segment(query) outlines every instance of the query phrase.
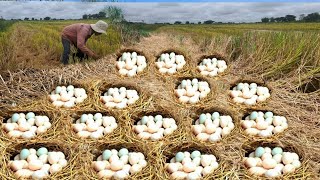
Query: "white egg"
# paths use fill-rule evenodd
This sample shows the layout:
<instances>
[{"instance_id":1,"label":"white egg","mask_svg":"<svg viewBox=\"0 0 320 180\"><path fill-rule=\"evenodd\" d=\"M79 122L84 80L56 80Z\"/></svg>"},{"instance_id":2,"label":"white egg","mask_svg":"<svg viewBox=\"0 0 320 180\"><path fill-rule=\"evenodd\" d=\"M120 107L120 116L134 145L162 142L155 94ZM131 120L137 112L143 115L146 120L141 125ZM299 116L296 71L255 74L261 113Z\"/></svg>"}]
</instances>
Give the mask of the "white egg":
<instances>
[{"instance_id":1,"label":"white egg","mask_svg":"<svg viewBox=\"0 0 320 180\"><path fill-rule=\"evenodd\" d=\"M37 134L41 134L47 131L47 128L44 126L39 126L36 131Z\"/></svg>"},{"instance_id":2,"label":"white egg","mask_svg":"<svg viewBox=\"0 0 320 180\"><path fill-rule=\"evenodd\" d=\"M109 159L110 164L111 162L120 160L119 155L118 157L118 152L113 151L111 157Z\"/></svg>"},{"instance_id":3,"label":"white egg","mask_svg":"<svg viewBox=\"0 0 320 180\"><path fill-rule=\"evenodd\" d=\"M40 170L35 171L32 175L32 179L38 180L46 178L48 176L48 172Z\"/></svg>"},{"instance_id":4,"label":"white egg","mask_svg":"<svg viewBox=\"0 0 320 180\"><path fill-rule=\"evenodd\" d=\"M256 104L256 101L252 99L246 99L244 102L244 104L248 105L252 105Z\"/></svg>"},{"instance_id":5,"label":"white egg","mask_svg":"<svg viewBox=\"0 0 320 180\"><path fill-rule=\"evenodd\" d=\"M205 131L206 129L207 128L203 125L193 125L192 129L193 129L194 134L197 135Z\"/></svg>"},{"instance_id":6,"label":"white egg","mask_svg":"<svg viewBox=\"0 0 320 180\"><path fill-rule=\"evenodd\" d=\"M85 129L86 127L86 125L82 123L80 124L81 123L77 124L72 124L72 127L75 132L79 132Z\"/></svg>"},{"instance_id":7,"label":"white egg","mask_svg":"<svg viewBox=\"0 0 320 180\"><path fill-rule=\"evenodd\" d=\"M295 160L291 163L296 169L300 167L301 167L301 162L299 160Z\"/></svg>"},{"instance_id":8,"label":"white egg","mask_svg":"<svg viewBox=\"0 0 320 180\"><path fill-rule=\"evenodd\" d=\"M188 175L188 173L181 171L177 171L175 172L170 175L171 179L185 179Z\"/></svg>"},{"instance_id":9,"label":"white egg","mask_svg":"<svg viewBox=\"0 0 320 180\"><path fill-rule=\"evenodd\" d=\"M210 135L209 137L209 141L212 142L216 142L220 140L221 140L221 138L220 133L216 133L218 132L215 133Z\"/></svg>"},{"instance_id":10,"label":"white egg","mask_svg":"<svg viewBox=\"0 0 320 180\"><path fill-rule=\"evenodd\" d=\"M261 167L252 167L249 169L249 173L255 175L260 176L264 174L267 170Z\"/></svg>"},{"instance_id":11,"label":"white egg","mask_svg":"<svg viewBox=\"0 0 320 180\"><path fill-rule=\"evenodd\" d=\"M233 101L237 103L244 103L245 101L245 99L241 97L236 97L232 99L234 100Z\"/></svg>"},{"instance_id":12,"label":"white egg","mask_svg":"<svg viewBox=\"0 0 320 180\"><path fill-rule=\"evenodd\" d=\"M291 153L285 152L282 154L282 161L284 165L291 164L294 160L294 158Z\"/></svg>"},{"instance_id":13,"label":"white egg","mask_svg":"<svg viewBox=\"0 0 320 180\"><path fill-rule=\"evenodd\" d=\"M42 168L43 164L43 162L39 160L31 160L33 161L29 161L28 166L29 169L34 171L39 170Z\"/></svg>"},{"instance_id":14,"label":"white egg","mask_svg":"<svg viewBox=\"0 0 320 180\"><path fill-rule=\"evenodd\" d=\"M79 131L77 134L78 137L83 138L88 138L91 134L91 132L87 131Z\"/></svg>"},{"instance_id":15,"label":"white egg","mask_svg":"<svg viewBox=\"0 0 320 180\"><path fill-rule=\"evenodd\" d=\"M119 70L125 68L126 64L124 61L118 61L116 64L116 65Z\"/></svg>"},{"instance_id":16,"label":"white egg","mask_svg":"<svg viewBox=\"0 0 320 180\"><path fill-rule=\"evenodd\" d=\"M15 175L15 177L20 178L30 178L32 175L33 173L34 172L28 169L21 169L19 170L14 173Z\"/></svg>"},{"instance_id":17,"label":"white egg","mask_svg":"<svg viewBox=\"0 0 320 180\"><path fill-rule=\"evenodd\" d=\"M130 169L130 173L133 174L140 172L142 169L141 165L137 164L133 164L135 165L132 165Z\"/></svg>"},{"instance_id":18,"label":"white egg","mask_svg":"<svg viewBox=\"0 0 320 180\"><path fill-rule=\"evenodd\" d=\"M107 162L106 164L107 161L94 161L93 164L93 166L96 171L100 171L106 169L107 165Z\"/></svg>"},{"instance_id":19,"label":"white egg","mask_svg":"<svg viewBox=\"0 0 320 180\"><path fill-rule=\"evenodd\" d=\"M158 132L159 128L157 125L153 124L152 124L148 127L147 131L150 133L154 133Z\"/></svg>"},{"instance_id":20,"label":"white egg","mask_svg":"<svg viewBox=\"0 0 320 180\"><path fill-rule=\"evenodd\" d=\"M206 133L200 133L196 136L198 140L203 141L207 141L209 139L210 135Z\"/></svg>"},{"instance_id":21,"label":"white egg","mask_svg":"<svg viewBox=\"0 0 320 180\"><path fill-rule=\"evenodd\" d=\"M150 138L151 134L147 132L142 132L138 134L138 137L142 139L146 139L145 140Z\"/></svg>"},{"instance_id":22,"label":"white egg","mask_svg":"<svg viewBox=\"0 0 320 180\"><path fill-rule=\"evenodd\" d=\"M299 160L299 158L298 154L294 153L291 153L291 157L292 156L294 160Z\"/></svg>"},{"instance_id":23,"label":"white egg","mask_svg":"<svg viewBox=\"0 0 320 180\"><path fill-rule=\"evenodd\" d=\"M113 177L118 180L119 178L119 180L122 179L120 180L127 178L129 176L128 172L126 172L122 170L115 172L115 175L114 173Z\"/></svg>"},{"instance_id":24,"label":"white egg","mask_svg":"<svg viewBox=\"0 0 320 180\"><path fill-rule=\"evenodd\" d=\"M90 138L94 139L98 139L102 137L103 135L103 131L95 131L91 133Z\"/></svg>"},{"instance_id":25,"label":"white egg","mask_svg":"<svg viewBox=\"0 0 320 180\"><path fill-rule=\"evenodd\" d=\"M209 175L207 174L212 174L214 172L215 168L211 166L207 166L203 168L202 173L204 176Z\"/></svg>"},{"instance_id":26,"label":"white egg","mask_svg":"<svg viewBox=\"0 0 320 180\"><path fill-rule=\"evenodd\" d=\"M48 161L51 165L54 164L58 163L58 162L60 158L60 156L58 156L56 152L48 152Z\"/></svg>"},{"instance_id":27,"label":"white egg","mask_svg":"<svg viewBox=\"0 0 320 180\"><path fill-rule=\"evenodd\" d=\"M104 170L99 171L98 176L100 179L105 179L103 178L109 179L113 177L111 176L113 176L115 172L111 170L106 169Z\"/></svg>"},{"instance_id":28,"label":"white egg","mask_svg":"<svg viewBox=\"0 0 320 180\"><path fill-rule=\"evenodd\" d=\"M59 164L55 164L51 165L51 166L49 170L51 174L58 172L62 170L62 166Z\"/></svg>"},{"instance_id":29,"label":"white egg","mask_svg":"<svg viewBox=\"0 0 320 180\"><path fill-rule=\"evenodd\" d=\"M245 165L250 168L253 167L257 166L257 160L255 158L251 157L247 158L245 161Z\"/></svg>"},{"instance_id":30,"label":"white egg","mask_svg":"<svg viewBox=\"0 0 320 180\"><path fill-rule=\"evenodd\" d=\"M187 179L188 180L196 180L201 179L201 174L202 173L192 172L188 174Z\"/></svg>"},{"instance_id":31,"label":"white egg","mask_svg":"<svg viewBox=\"0 0 320 180\"><path fill-rule=\"evenodd\" d=\"M66 167L68 162L67 161L66 159L59 159L58 165L59 163L62 167Z\"/></svg>"},{"instance_id":32,"label":"white egg","mask_svg":"<svg viewBox=\"0 0 320 180\"><path fill-rule=\"evenodd\" d=\"M262 164L265 169L272 169L276 167L277 163L274 159L270 158L266 158L268 159L264 159L262 163Z\"/></svg>"},{"instance_id":33,"label":"white egg","mask_svg":"<svg viewBox=\"0 0 320 180\"><path fill-rule=\"evenodd\" d=\"M209 159L207 155L202 155L201 158L201 165L204 167L208 166L212 163L212 159L210 157Z\"/></svg>"},{"instance_id":34,"label":"white egg","mask_svg":"<svg viewBox=\"0 0 320 180\"><path fill-rule=\"evenodd\" d=\"M280 163L282 160L282 154L277 154L273 156L273 159L278 163Z\"/></svg>"},{"instance_id":35,"label":"white egg","mask_svg":"<svg viewBox=\"0 0 320 180\"><path fill-rule=\"evenodd\" d=\"M18 124L16 123L4 123L3 128L8 132L12 131L18 127Z\"/></svg>"},{"instance_id":36,"label":"white egg","mask_svg":"<svg viewBox=\"0 0 320 180\"><path fill-rule=\"evenodd\" d=\"M127 69L120 69L119 71L120 75L127 75L128 71Z\"/></svg>"},{"instance_id":37,"label":"white egg","mask_svg":"<svg viewBox=\"0 0 320 180\"><path fill-rule=\"evenodd\" d=\"M278 163L274 169L278 171L278 172L282 172L282 171L284 167L284 166L281 162L279 165Z\"/></svg>"},{"instance_id":38,"label":"white egg","mask_svg":"<svg viewBox=\"0 0 320 180\"><path fill-rule=\"evenodd\" d=\"M96 124L98 123L93 122L93 123L88 124L86 130L89 130L87 131L92 132L97 131L100 126L101 125Z\"/></svg>"},{"instance_id":39,"label":"white egg","mask_svg":"<svg viewBox=\"0 0 320 180\"><path fill-rule=\"evenodd\" d=\"M204 76L207 76L211 73L209 71L203 70L205 71L201 71L200 74Z\"/></svg>"},{"instance_id":40,"label":"white egg","mask_svg":"<svg viewBox=\"0 0 320 180\"><path fill-rule=\"evenodd\" d=\"M229 127L225 127L223 128L221 133L222 137L226 136L231 133L231 129Z\"/></svg>"},{"instance_id":41,"label":"white egg","mask_svg":"<svg viewBox=\"0 0 320 180\"><path fill-rule=\"evenodd\" d=\"M122 169L124 165L124 163L120 160L115 160L111 162L110 165L111 170L116 171L118 171Z\"/></svg>"},{"instance_id":42,"label":"white egg","mask_svg":"<svg viewBox=\"0 0 320 180\"><path fill-rule=\"evenodd\" d=\"M35 133L31 131L25 131L27 132L23 132L21 136L22 138L27 139L33 139L31 138L35 137Z\"/></svg>"},{"instance_id":43,"label":"white egg","mask_svg":"<svg viewBox=\"0 0 320 180\"><path fill-rule=\"evenodd\" d=\"M11 169L14 171L19 171L17 170L23 169L24 163L23 161L10 161L10 165L9 163Z\"/></svg>"},{"instance_id":44,"label":"white egg","mask_svg":"<svg viewBox=\"0 0 320 180\"><path fill-rule=\"evenodd\" d=\"M245 130L245 133L251 135L258 135L260 131L261 130L259 130L255 128L249 128Z\"/></svg>"},{"instance_id":45,"label":"white egg","mask_svg":"<svg viewBox=\"0 0 320 180\"><path fill-rule=\"evenodd\" d=\"M39 157L38 159L44 164L46 164L48 161L48 155L46 154L44 154L40 156Z\"/></svg>"},{"instance_id":46,"label":"white egg","mask_svg":"<svg viewBox=\"0 0 320 180\"><path fill-rule=\"evenodd\" d=\"M17 130L13 130L13 131L8 132L8 136L11 138L16 138L20 137L23 133L22 132Z\"/></svg>"},{"instance_id":47,"label":"white egg","mask_svg":"<svg viewBox=\"0 0 320 180\"><path fill-rule=\"evenodd\" d=\"M147 161L143 159L144 160L140 160L138 164L141 165L142 169L143 168L147 166Z\"/></svg>"},{"instance_id":48,"label":"white egg","mask_svg":"<svg viewBox=\"0 0 320 180\"><path fill-rule=\"evenodd\" d=\"M270 169L265 172L265 176L268 177L272 178L280 176L282 174L278 171L273 169Z\"/></svg>"},{"instance_id":49,"label":"white egg","mask_svg":"<svg viewBox=\"0 0 320 180\"><path fill-rule=\"evenodd\" d=\"M179 96L179 101L183 103L187 103L188 102L190 98L187 96L181 96L180 98Z\"/></svg>"}]
</instances>

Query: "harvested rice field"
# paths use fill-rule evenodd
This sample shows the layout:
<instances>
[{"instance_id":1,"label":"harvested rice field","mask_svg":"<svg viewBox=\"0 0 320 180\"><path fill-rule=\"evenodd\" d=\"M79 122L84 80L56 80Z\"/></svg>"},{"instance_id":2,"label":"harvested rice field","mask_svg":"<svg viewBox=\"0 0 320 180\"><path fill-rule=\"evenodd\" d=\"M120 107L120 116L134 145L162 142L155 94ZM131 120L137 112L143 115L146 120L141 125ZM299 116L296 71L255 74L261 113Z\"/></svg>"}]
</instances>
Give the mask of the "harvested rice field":
<instances>
[{"instance_id":1,"label":"harvested rice field","mask_svg":"<svg viewBox=\"0 0 320 180\"><path fill-rule=\"evenodd\" d=\"M18 176L28 176L35 179L45 177L49 179L97 179L101 178L128 179L265 179L271 178L286 179L320 179L320 97L319 84L320 62L320 36L315 32L271 32L254 32L250 29L240 31L235 34L206 31L204 26L195 27L188 35L183 26L163 26L138 42L131 45L126 45L96 61L75 64L48 69L30 68L13 71L4 72L0 80L0 153L0 179L14 179Z\"/></svg>"}]
</instances>

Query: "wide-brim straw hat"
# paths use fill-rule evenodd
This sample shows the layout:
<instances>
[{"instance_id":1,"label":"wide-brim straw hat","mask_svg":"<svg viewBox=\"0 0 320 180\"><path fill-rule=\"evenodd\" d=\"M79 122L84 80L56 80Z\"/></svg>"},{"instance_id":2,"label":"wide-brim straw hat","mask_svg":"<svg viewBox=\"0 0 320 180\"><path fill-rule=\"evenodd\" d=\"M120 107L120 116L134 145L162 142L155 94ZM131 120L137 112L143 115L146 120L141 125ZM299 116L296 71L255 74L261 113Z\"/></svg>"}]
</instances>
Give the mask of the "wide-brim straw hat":
<instances>
[{"instance_id":1,"label":"wide-brim straw hat","mask_svg":"<svg viewBox=\"0 0 320 180\"><path fill-rule=\"evenodd\" d=\"M106 34L106 31L108 27L108 24L105 22L101 20L100 20L95 24L90 24L91 28L96 32Z\"/></svg>"}]
</instances>

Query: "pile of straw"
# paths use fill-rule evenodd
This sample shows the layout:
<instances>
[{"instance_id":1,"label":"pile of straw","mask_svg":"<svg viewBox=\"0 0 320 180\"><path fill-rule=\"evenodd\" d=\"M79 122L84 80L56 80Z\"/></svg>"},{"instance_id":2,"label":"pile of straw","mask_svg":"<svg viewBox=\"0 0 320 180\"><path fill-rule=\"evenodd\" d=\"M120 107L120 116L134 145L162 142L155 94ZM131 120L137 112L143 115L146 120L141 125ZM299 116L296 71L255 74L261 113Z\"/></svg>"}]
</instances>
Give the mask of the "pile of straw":
<instances>
[{"instance_id":1,"label":"pile of straw","mask_svg":"<svg viewBox=\"0 0 320 180\"><path fill-rule=\"evenodd\" d=\"M234 55L230 54L228 39L223 40L218 44L209 44L205 50L189 38L173 37L166 34L157 34L142 40L139 44L126 48L140 52L147 57L148 66L143 72L135 77L121 77L118 73L115 63L120 52L106 57L95 62L80 64L70 65L63 68L47 70L36 70L28 69L8 74L0 79L0 94L1 122L13 112L22 112L33 111L48 115L54 126L46 134L29 141L21 139L11 140L2 133L0 135L0 149L1 155L0 179L14 179L13 172L7 168L8 161L20 150L24 147L37 147L43 144L51 150L62 150L67 156L68 166L58 173L51 176L52 179L97 179L97 174L91 167L91 163L105 149L126 147L131 151L141 152L145 155L148 165L140 173L133 175L130 179L170 179L163 165L179 151L191 151L196 149L204 153L210 153L216 155L219 161L219 168L211 175L203 179L221 178L236 179L257 179L249 174L242 163L242 158L257 147L263 145L278 145L288 150L298 153L302 161L302 167L297 169L295 173L283 176L284 179L313 179L320 178L320 133L319 118L320 91L307 94L292 90L296 85L292 84L292 77L267 81L258 75L247 74L251 68L240 53L235 60ZM269 110L288 119L289 127L283 134L264 139L246 136L240 126L240 120L251 110ZM191 131L192 124L200 112L218 111L232 117L236 127L230 134L217 143L199 142ZM114 116L119 126L113 133L98 140L80 139L71 131L71 124L81 113L92 113L99 112ZM133 130L133 124L145 114L154 114L157 113L173 117L179 127L173 134L166 136L161 141L140 140ZM236 82L242 81L262 83L271 89L271 96L268 101L249 108L245 106L235 105L228 96L228 91ZM205 99L195 105L185 105L178 102L177 98L173 93L181 79L197 77L210 83L211 92ZM58 85L66 85L70 84L87 89L88 98L84 102L70 109L62 108L58 109L52 106L46 96ZM110 87L124 86L138 91L140 98L135 104L121 110L115 109L106 109L100 100L100 95ZM228 59L228 73L212 78L202 77L196 68L202 57L218 54ZM173 51L185 56L187 63L182 70L173 75L161 75L154 64L160 54L169 51Z\"/></svg>"}]
</instances>

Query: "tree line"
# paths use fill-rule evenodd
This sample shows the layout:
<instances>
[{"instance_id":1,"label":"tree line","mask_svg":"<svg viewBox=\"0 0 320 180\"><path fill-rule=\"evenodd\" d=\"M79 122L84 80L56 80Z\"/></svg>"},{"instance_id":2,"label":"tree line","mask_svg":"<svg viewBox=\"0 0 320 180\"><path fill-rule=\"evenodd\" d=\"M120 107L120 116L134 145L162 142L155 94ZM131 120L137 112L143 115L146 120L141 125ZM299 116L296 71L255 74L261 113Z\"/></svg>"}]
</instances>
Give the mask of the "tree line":
<instances>
[{"instance_id":1,"label":"tree line","mask_svg":"<svg viewBox=\"0 0 320 180\"><path fill-rule=\"evenodd\" d=\"M314 12L306 15L305 14L301 14L299 17L299 19L295 19L298 18L294 15L287 15L283 17L265 17L261 19L261 22L265 23L280 22L320 22L320 14L318 12Z\"/></svg>"},{"instance_id":2,"label":"tree line","mask_svg":"<svg viewBox=\"0 0 320 180\"><path fill-rule=\"evenodd\" d=\"M200 21L196 23L197 22L191 22L187 21L184 23L181 21L176 21L172 24L221 24L224 22L216 22L212 20L207 20L202 22ZM227 22L227 24L233 24L236 22Z\"/></svg>"}]
</instances>

